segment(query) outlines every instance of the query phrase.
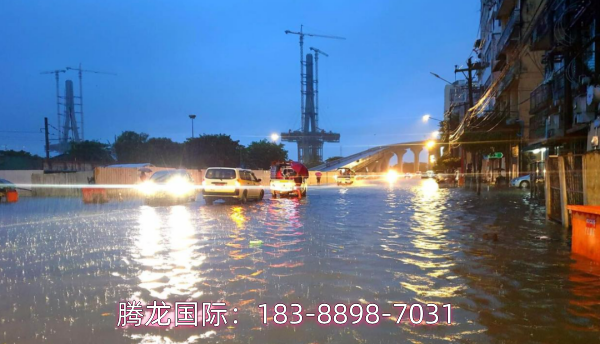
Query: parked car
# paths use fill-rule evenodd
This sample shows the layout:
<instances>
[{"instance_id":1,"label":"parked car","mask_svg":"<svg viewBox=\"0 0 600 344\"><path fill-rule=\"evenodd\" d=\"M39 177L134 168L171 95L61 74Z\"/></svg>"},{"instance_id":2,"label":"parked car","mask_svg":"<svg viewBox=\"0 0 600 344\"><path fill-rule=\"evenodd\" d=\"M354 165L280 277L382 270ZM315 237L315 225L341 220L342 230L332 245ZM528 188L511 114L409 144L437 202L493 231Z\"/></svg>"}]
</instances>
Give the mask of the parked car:
<instances>
[{"instance_id":1,"label":"parked car","mask_svg":"<svg viewBox=\"0 0 600 344\"><path fill-rule=\"evenodd\" d=\"M261 179L258 179L251 170L236 168L216 167L212 167L207 169L202 183L203 187L202 194L207 205L212 205L215 200L234 200L245 204L250 198L260 202L264 197L264 190L261 184Z\"/></svg>"},{"instance_id":2,"label":"parked car","mask_svg":"<svg viewBox=\"0 0 600 344\"><path fill-rule=\"evenodd\" d=\"M528 174L517 178L512 179L510 183L510 186L522 188L529 188L531 184L531 175Z\"/></svg>"},{"instance_id":3,"label":"parked car","mask_svg":"<svg viewBox=\"0 0 600 344\"><path fill-rule=\"evenodd\" d=\"M165 170L156 172L146 181L141 184L139 188L144 195L146 203L152 203L158 201L180 202L183 201L195 201L196 197L196 190L194 186L194 182L191 176L186 170L181 169L179 170Z\"/></svg>"}]
</instances>

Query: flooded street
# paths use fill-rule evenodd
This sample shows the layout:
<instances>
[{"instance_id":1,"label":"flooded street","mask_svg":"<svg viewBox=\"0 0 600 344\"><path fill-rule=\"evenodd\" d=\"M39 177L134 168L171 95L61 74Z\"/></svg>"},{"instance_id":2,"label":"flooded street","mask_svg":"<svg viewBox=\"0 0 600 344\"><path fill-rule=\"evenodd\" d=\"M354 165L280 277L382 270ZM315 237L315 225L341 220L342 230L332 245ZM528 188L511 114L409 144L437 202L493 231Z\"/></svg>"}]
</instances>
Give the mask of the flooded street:
<instances>
[{"instance_id":1,"label":"flooded street","mask_svg":"<svg viewBox=\"0 0 600 344\"><path fill-rule=\"evenodd\" d=\"M19 203L0 206L0 343L307 343L534 342L591 343L600 341L600 278L591 262L571 256L569 235L560 226L545 220L545 209L529 204L526 193L518 190L491 190L478 197L471 190L439 189L433 180L399 180L393 187L383 183L349 187L313 187L304 199L265 199L262 203L205 206L203 201L178 206L150 207L137 200L85 206L80 199L23 198ZM384 319L377 325L322 326L312 319L295 326L262 325L259 304L297 303L312 311L320 303L376 303L389 311L396 302L452 304L452 325L414 326ZM174 301L226 301L229 307L238 307L237 324L226 328L166 329L153 328L117 329L118 301L133 299Z\"/></svg>"}]
</instances>

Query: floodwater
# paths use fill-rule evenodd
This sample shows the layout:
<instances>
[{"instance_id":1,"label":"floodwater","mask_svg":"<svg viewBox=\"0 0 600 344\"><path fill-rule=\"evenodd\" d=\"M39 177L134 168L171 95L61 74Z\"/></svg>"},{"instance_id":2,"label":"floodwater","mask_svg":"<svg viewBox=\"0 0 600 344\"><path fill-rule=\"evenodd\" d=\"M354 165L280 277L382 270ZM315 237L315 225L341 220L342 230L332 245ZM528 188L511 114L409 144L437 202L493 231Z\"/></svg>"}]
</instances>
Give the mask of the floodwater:
<instances>
[{"instance_id":1,"label":"floodwater","mask_svg":"<svg viewBox=\"0 0 600 344\"><path fill-rule=\"evenodd\" d=\"M439 189L433 180L399 180L395 185L379 184L347 187L313 187L304 199L265 199L261 204L205 206L203 201L178 206L148 207L137 201L84 206L79 199L22 199L18 204L0 205L0 343L362 343L531 342L600 343L600 275L594 263L571 255L569 232L544 219L544 209L529 203L525 193L518 190L489 190L478 197L471 190ZM376 303L389 310L397 302L452 304L452 324L419 326L382 319L378 325L319 326L313 318L295 326L264 325L258 304L298 303L311 312L321 303ZM226 300L229 308L238 307L237 324L224 328L116 328L118 301L129 300L202 301ZM249 243L261 239L262 245Z\"/></svg>"}]
</instances>

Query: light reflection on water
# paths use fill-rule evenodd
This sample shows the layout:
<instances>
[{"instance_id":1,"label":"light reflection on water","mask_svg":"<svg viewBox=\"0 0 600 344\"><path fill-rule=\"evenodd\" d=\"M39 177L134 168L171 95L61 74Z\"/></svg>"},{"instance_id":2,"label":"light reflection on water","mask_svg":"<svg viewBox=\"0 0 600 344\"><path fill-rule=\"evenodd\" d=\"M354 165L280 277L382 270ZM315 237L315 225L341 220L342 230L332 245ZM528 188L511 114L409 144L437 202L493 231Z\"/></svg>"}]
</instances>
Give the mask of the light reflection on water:
<instances>
[{"instance_id":1,"label":"light reflection on water","mask_svg":"<svg viewBox=\"0 0 600 344\"><path fill-rule=\"evenodd\" d=\"M266 200L260 204L204 206L201 202L171 207L149 207L133 201L85 207L77 200L24 199L11 207L0 208L0 343L72 342L151 343L281 342L285 343L442 342L519 342L594 341L600 335L600 284L595 264L570 255L568 237L561 228L545 221L543 209L533 207L518 193L501 191L480 196L458 190L439 188L434 180L400 180L394 185L385 184L343 188L311 188L308 198ZM258 303L297 302L309 309L322 302L335 303L375 302L383 306L398 302L422 302L453 303L455 326L398 326L389 320L375 327L324 327L308 322L296 327L266 327L259 323ZM241 311L236 328L162 331L156 328L139 330L114 330L117 301L133 297L147 302L155 299L211 301L224 300ZM547 234L552 240L540 241L534 237ZM498 235L498 241L490 240L489 232Z\"/></svg>"}]
</instances>

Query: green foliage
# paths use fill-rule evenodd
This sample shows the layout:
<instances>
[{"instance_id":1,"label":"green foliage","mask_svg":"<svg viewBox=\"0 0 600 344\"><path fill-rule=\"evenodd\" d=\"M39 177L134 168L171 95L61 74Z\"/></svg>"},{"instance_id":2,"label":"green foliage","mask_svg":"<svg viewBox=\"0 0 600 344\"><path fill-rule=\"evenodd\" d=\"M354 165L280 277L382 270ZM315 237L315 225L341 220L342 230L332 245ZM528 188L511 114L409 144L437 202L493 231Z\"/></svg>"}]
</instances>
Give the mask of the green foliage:
<instances>
[{"instance_id":1,"label":"green foliage","mask_svg":"<svg viewBox=\"0 0 600 344\"><path fill-rule=\"evenodd\" d=\"M28 170L43 169L43 161L42 157L38 156L22 150L21 151L9 150L0 151L0 170Z\"/></svg>"},{"instance_id":2,"label":"green foliage","mask_svg":"<svg viewBox=\"0 0 600 344\"><path fill-rule=\"evenodd\" d=\"M114 161L113 160L110 153L109 145L96 141L90 141L86 140L81 142L71 142L67 155L71 159L77 161L98 162L106 163Z\"/></svg>"},{"instance_id":3,"label":"green foliage","mask_svg":"<svg viewBox=\"0 0 600 344\"><path fill-rule=\"evenodd\" d=\"M41 157L37 155L33 155L30 153L22 150L18 151L12 150L4 150L0 151L0 156L5 157L20 157L27 158L42 159Z\"/></svg>"},{"instance_id":4,"label":"green foliage","mask_svg":"<svg viewBox=\"0 0 600 344\"><path fill-rule=\"evenodd\" d=\"M340 156L333 156L335 157L331 157L325 160L325 162L330 162L344 158Z\"/></svg>"},{"instance_id":5,"label":"green foliage","mask_svg":"<svg viewBox=\"0 0 600 344\"><path fill-rule=\"evenodd\" d=\"M114 148L117 158L120 163L144 163L148 162L147 150L145 145L148 139L148 134L142 133L138 133L131 131L125 131L118 136L114 144Z\"/></svg>"},{"instance_id":6,"label":"green foliage","mask_svg":"<svg viewBox=\"0 0 600 344\"><path fill-rule=\"evenodd\" d=\"M240 166L240 161L244 151L243 147L237 141L233 141L229 135L221 134L216 135L205 135L195 138L190 138L184 143L183 156L183 160L186 167L200 169L210 167L236 167Z\"/></svg>"},{"instance_id":7,"label":"green foliage","mask_svg":"<svg viewBox=\"0 0 600 344\"><path fill-rule=\"evenodd\" d=\"M256 169L269 169L273 161L283 161L288 160L288 153L283 144L278 144L270 142L266 140L252 142L245 150L244 162L247 168Z\"/></svg>"},{"instance_id":8,"label":"green foliage","mask_svg":"<svg viewBox=\"0 0 600 344\"><path fill-rule=\"evenodd\" d=\"M183 144L175 142L168 138L150 138L144 144L145 154L151 164L162 167L180 167L182 163Z\"/></svg>"},{"instance_id":9,"label":"green foliage","mask_svg":"<svg viewBox=\"0 0 600 344\"><path fill-rule=\"evenodd\" d=\"M445 154L436 161L434 166L434 170L439 171L445 171L452 170L460 168L461 162L461 161L460 157L454 157L449 154Z\"/></svg>"}]
</instances>

